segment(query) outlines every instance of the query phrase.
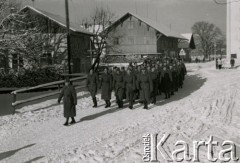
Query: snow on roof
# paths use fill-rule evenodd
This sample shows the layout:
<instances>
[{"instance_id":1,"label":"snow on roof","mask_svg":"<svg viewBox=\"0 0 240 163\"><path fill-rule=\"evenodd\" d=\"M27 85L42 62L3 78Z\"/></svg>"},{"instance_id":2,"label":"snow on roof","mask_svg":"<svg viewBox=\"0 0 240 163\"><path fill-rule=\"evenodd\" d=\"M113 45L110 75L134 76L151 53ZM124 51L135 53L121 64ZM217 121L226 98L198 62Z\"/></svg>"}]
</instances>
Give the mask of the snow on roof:
<instances>
[{"instance_id":1,"label":"snow on roof","mask_svg":"<svg viewBox=\"0 0 240 163\"><path fill-rule=\"evenodd\" d=\"M134 14L130 12L128 12L125 14L117 20L110 26L107 29L111 27L113 25L119 22L119 20L120 20L126 17L132 16L148 25L153 28L157 31L163 34L168 37L172 37L186 40L186 38L177 33L173 31L170 31L170 29L166 27L166 26L162 24L152 20L148 18L142 17L138 15Z\"/></svg>"},{"instance_id":2,"label":"snow on roof","mask_svg":"<svg viewBox=\"0 0 240 163\"><path fill-rule=\"evenodd\" d=\"M66 19L60 16L61 15L52 14L54 13L49 13L49 12L38 9L31 6L25 6L21 11L28 9L29 9L50 19L55 22L61 26L65 27L66 29ZM94 35L94 34L86 30L79 25L75 24L77 23L70 22L70 28L72 31L86 34L90 35Z\"/></svg>"},{"instance_id":3,"label":"snow on roof","mask_svg":"<svg viewBox=\"0 0 240 163\"><path fill-rule=\"evenodd\" d=\"M189 43L191 40L191 38L193 34L191 33L187 33L183 34L180 34L188 40Z\"/></svg>"}]
</instances>

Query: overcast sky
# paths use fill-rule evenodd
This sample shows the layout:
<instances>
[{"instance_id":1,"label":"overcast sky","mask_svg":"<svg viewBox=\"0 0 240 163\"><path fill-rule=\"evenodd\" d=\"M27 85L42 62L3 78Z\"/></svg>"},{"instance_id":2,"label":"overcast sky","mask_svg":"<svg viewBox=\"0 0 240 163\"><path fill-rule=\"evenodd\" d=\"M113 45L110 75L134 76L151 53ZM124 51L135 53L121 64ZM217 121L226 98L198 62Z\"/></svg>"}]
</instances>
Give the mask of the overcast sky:
<instances>
[{"instance_id":1,"label":"overcast sky","mask_svg":"<svg viewBox=\"0 0 240 163\"><path fill-rule=\"evenodd\" d=\"M227 32L226 31L226 5L219 5L215 4L213 0L69 0L70 18L72 22L76 21L81 22L82 18L88 17L92 14L96 6L103 6L108 7L119 17L129 11L139 15L145 17L155 20L159 23L164 23L165 25L170 27L171 23L171 29L177 32L182 33L187 33L191 32L191 28L194 23L198 21L207 21L215 24L222 29L223 33ZM35 0L34 7L63 16L65 15L64 0ZM32 5L32 0L22 0L24 5Z\"/></svg>"}]
</instances>

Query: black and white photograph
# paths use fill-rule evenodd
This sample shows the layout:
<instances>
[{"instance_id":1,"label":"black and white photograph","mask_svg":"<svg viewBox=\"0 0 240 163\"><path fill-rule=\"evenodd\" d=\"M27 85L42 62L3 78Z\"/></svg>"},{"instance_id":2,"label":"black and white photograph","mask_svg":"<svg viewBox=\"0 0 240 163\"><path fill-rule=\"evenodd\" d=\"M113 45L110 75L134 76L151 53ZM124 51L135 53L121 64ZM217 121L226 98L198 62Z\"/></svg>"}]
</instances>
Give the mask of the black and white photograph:
<instances>
[{"instance_id":1,"label":"black and white photograph","mask_svg":"<svg viewBox=\"0 0 240 163\"><path fill-rule=\"evenodd\" d=\"M0 163L142 163L146 162L173 163L178 162L189 163L193 162L206 163L238 163L240 158L240 0L0 0Z\"/></svg>"}]
</instances>

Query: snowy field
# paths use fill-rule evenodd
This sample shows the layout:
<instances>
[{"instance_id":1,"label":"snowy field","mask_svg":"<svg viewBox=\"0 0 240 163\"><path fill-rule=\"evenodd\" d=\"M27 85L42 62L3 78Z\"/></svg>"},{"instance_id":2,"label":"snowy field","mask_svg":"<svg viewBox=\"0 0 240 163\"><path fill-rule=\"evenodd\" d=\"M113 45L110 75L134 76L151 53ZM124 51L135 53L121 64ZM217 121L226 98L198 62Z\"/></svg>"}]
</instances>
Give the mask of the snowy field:
<instances>
[{"instance_id":1,"label":"snowy field","mask_svg":"<svg viewBox=\"0 0 240 163\"><path fill-rule=\"evenodd\" d=\"M77 124L67 127L63 126L64 121L62 105L58 105L56 100L50 100L37 104L26 106L19 110L19 114L0 117L0 162L7 163L53 162L54 163L68 162L85 163L99 162L106 163L110 162L125 163L138 163L142 162L142 155L143 151L142 136L148 133L170 133L171 137L168 141L170 151L174 143L178 140L183 140L190 143L194 140L206 140L211 135L220 142L224 140L232 140L237 146L237 153L239 157L240 137L240 69L233 69L215 70L215 62L211 63L187 64L188 73L183 88L170 99L164 101L163 96L158 97L158 101L156 105L150 105L151 110L144 110L142 105L136 104L133 110L129 110L126 103L124 109L118 109L112 97L112 107L105 109L103 101L100 101L100 94L98 97L99 108L92 108L92 102L90 97L86 96L86 92L78 93L77 118ZM206 146L200 149L200 158L201 162L208 162L206 154ZM166 162L160 157L160 162Z\"/></svg>"}]
</instances>

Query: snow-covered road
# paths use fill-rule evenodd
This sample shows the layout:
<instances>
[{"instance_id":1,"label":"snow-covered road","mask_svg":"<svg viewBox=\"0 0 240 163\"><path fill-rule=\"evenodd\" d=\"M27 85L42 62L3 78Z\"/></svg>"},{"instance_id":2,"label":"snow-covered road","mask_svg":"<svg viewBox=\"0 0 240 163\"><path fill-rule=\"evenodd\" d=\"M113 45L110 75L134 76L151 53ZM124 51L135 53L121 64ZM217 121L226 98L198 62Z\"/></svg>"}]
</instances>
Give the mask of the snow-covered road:
<instances>
[{"instance_id":1,"label":"snow-covered road","mask_svg":"<svg viewBox=\"0 0 240 163\"><path fill-rule=\"evenodd\" d=\"M168 150L172 151L177 140L183 140L191 144L192 140L203 140L208 139L211 134L220 142L224 140L232 140L240 148L240 82L240 70L236 69L232 70L228 69L219 71L214 69L214 63L204 63L187 65L189 72L186 78L184 86L175 96L168 100L163 100L163 96L159 97L156 105L151 105L149 110L142 110L143 106L136 104L133 110L129 110L127 106L123 109L118 109L115 104L109 109L105 109L102 101L99 102L100 108L92 108L92 103L90 97L84 95L87 93L83 92L78 94L77 118L78 123L68 127L63 126L64 120L62 113L62 106L56 104L56 100L51 100L22 108L20 113L13 116L12 115L0 117L0 162L12 163L23 162L72 162L116 162L123 163L142 162L142 155L143 151L142 136L147 133L170 133L171 137L168 141ZM200 158L201 162L207 162L206 150L204 147L200 149ZM165 162L162 157L158 157L161 162ZM236 148L239 156L240 149Z\"/></svg>"}]
</instances>

